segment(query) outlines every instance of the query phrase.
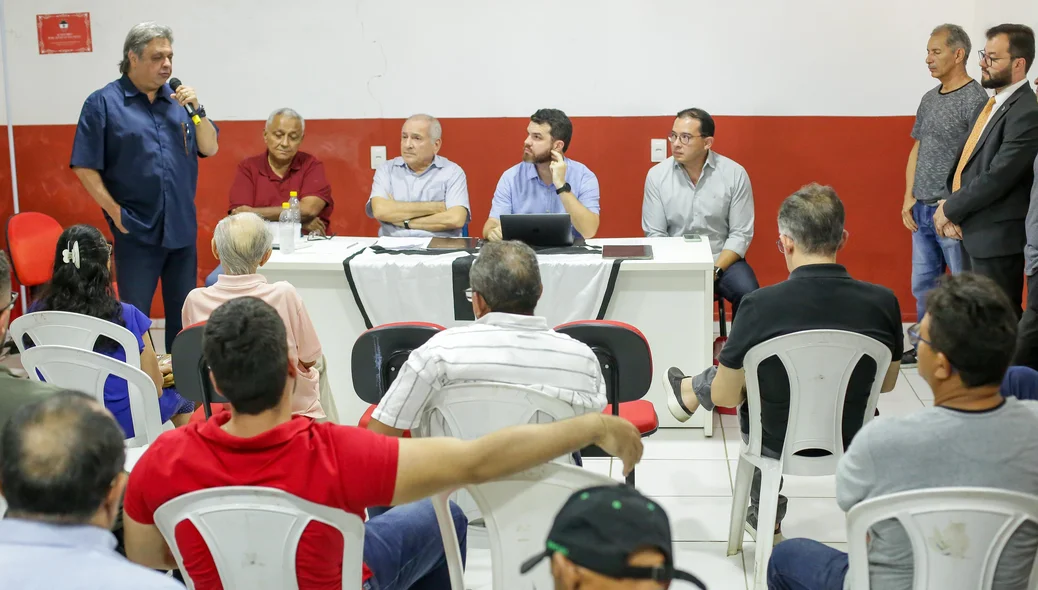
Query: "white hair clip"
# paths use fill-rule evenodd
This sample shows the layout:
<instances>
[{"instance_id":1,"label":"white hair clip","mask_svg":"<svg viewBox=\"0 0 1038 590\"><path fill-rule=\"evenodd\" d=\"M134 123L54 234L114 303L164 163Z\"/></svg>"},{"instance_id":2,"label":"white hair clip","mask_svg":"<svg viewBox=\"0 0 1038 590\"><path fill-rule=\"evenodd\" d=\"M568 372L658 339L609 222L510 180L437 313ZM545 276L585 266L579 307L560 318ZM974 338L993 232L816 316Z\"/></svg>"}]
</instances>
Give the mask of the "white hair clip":
<instances>
[{"instance_id":1,"label":"white hair clip","mask_svg":"<svg viewBox=\"0 0 1038 590\"><path fill-rule=\"evenodd\" d=\"M69 247L62 252L62 256L64 264L73 263L76 268L80 270L80 253L78 241L70 243Z\"/></svg>"}]
</instances>

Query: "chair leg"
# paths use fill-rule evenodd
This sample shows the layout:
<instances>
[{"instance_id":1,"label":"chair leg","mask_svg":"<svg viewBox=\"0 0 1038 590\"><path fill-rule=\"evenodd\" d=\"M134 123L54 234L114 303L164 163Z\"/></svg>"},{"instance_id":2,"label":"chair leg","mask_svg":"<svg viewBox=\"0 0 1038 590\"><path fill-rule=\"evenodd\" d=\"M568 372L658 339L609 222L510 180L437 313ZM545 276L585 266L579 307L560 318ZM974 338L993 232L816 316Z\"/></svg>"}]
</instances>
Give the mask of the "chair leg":
<instances>
[{"instance_id":1,"label":"chair leg","mask_svg":"<svg viewBox=\"0 0 1038 590\"><path fill-rule=\"evenodd\" d=\"M781 474L780 470L762 470L762 478L758 511L754 584L755 590L767 590L767 568L774 542L774 530L777 518L777 508Z\"/></svg>"},{"instance_id":2,"label":"chair leg","mask_svg":"<svg viewBox=\"0 0 1038 590\"><path fill-rule=\"evenodd\" d=\"M450 493L446 492L431 497L430 499L433 505L445 551L445 557L448 567L451 586L451 590L465 590L464 577L460 547L449 506Z\"/></svg>"},{"instance_id":3,"label":"chair leg","mask_svg":"<svg viewBox=\"0 0 1038 590\"><path fill-rule=\"evenodd\" d=\"M712 437L714 429L714 419L717 414L716 409L706 413L703 426L704 430L704 437Z\"/></svg>"},{"instance_id":4,"label":"chair leg","mask_svg":"<svg viewBox=\"0 0 1038 590\"><path fill-rule=\"evenodd\" d=\"M728 542L727 555L732 556L743 549L744 525L747 516L749 497L753 476L754 465L740 456L737 467L734 490L732 507L730 515L730 526Z\"/></svg>"},{"instance_id":5,"label":"chair leg","mask_svg":"<svg viewBox=\"0 0 1038 590\"><path fill-rule=\"evenodd\" d=\"M719 327L719 334L721 338L727 338L726 313L725 305L723 298L718 297L717 300Z\"/></svg>"},{"instance_id":6,"label":"chair leg","mask_svg":"<svg viewBox=\"0 0 1038 590\"><path fill-rule=\"evenodd\" d=\"M627 475L625 479L626 483L632 487L635 487L635 470L632 468L631 472Z\"/></svg>"}]
</instances>

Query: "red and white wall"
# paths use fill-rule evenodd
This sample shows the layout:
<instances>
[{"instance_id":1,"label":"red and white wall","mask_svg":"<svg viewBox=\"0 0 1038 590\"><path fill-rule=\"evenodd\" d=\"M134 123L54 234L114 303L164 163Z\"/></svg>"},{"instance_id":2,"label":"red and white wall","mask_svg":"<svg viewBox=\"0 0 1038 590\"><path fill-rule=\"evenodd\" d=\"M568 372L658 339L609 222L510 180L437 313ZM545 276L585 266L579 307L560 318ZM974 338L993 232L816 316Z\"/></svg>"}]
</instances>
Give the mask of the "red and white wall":
<instances>
[{"instance_id":1,"label":"red and white wall","mask_svg":"<svg viewBox=\"0 0 1038 590\"><path fill-rule=\"evenodd\" d=\"M277 107L292 107L308 119L303 148L325 161L337 204L332 229L340 235L374 235L378 226L363 211L372 175L369 146L386 145L390 158L398 154L401 120L418 111L441 117L444 131L442 154L460 164L468 175L474 234L484 223L499 174L519 159L527 117L540 106L562 108L573 118L575 131L569 155L596 171L602 186L601 236L639 236L642 188L649 161L649 139L666 137L676 110L696 105L717 115L716 150L742 163L750 173L756 200L757 230L748 258L764 285L788 276L776 247L775 215L781 199L811 180L833 185L846 203L851 240L840 258L856 277L888 285L898 293L906 320L915 314L910 288L910 237L899 216L912 120L920 95L933 85L923 62L929 30L945 21L963 25L979 49L986 26L1009 21L1038 26L1038 3L1031 0L876 0L848 2L813 0L703 2L688 0L379 1L375 0L218 0L214 2L146 3L135 0L3 0L6 43L3 48L8 85L0 101L0 220L14 211L5 126L13 124L19 207L48 213L65 225L82 222L103 226L103 217L67 166L76 123L85 96L115 78L125 33L136 22L156 19L174 29L174 74L193 87L221 129L220 154L201 163L198 195L200 278L216 266L208 247L212 227L226 212L227 192L239 160L264 150L261 133L266 116ZM86 11L92 15L93 53L38 55L35 14ZM979 74L975 57L970 56L970 73Z\"/></svg>"}]
</instances>

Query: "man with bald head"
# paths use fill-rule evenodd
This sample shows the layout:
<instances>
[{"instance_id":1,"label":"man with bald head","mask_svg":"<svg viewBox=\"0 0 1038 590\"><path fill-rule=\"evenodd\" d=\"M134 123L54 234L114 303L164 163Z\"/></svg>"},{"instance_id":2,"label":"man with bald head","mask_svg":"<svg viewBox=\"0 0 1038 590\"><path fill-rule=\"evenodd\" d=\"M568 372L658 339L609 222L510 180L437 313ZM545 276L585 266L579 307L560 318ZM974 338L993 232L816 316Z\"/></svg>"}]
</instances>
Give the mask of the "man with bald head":
<instances>
[{"instance_id":1,"label":"man with bald head","mask_svg":"<svg viewBox=\"0 0 1038 590\"><path fill-rule=\"evenodd\" d=\"M129 562L115 551L117 541L111 530L120 512L120 502L128 478L124 472L125 452L122 430L111 415L91 397L78 392L62 391L42 401L23 406L9 420L0 435L0 489L9 506L6 517L0 521L0 588L36 589L59 588L72 590L103 587L114 590L158 589L175 590L182 587L173 579Z\"/></svg>"},{"instance_id":2,"label":"man with bald head","mask_svg":"<svg viewBox=\"0 0 1038 590\"><path fill-rule=\"evenodd\" d=\"M458 165L437 154L442 146L440 122L432 116L421 114L410 117L404 124L401 133L401 156L385 163L376 171L370 196L366 206L367 215L381 222L379 236L452 237L460 236L463 228L470 218L469 200L465 173Z\"/></svg>"}]
</instances>

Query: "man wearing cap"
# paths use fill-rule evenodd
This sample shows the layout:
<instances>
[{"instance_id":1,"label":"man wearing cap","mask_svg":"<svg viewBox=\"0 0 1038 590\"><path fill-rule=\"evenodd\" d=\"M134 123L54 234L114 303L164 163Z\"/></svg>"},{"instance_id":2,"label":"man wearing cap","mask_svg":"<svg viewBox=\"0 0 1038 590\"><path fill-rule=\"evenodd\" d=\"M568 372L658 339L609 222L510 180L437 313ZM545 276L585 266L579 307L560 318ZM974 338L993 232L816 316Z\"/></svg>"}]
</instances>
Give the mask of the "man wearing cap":
<instances>
[{"instance_id":1,"label":"man wearing cap","mask_svg":"<svg viewBox=\"0 0 1038 590\"><path fill-rule=\"evenodd\" d=\"M696 576L674 568L670 523L663 508L641 494L633 487L618 485L587 488L576 492L566 501L557 515L548 534L545 551L524 562L519 571L525 575L544 558L549 558L556 590L568 590L577 588L656 589L668 588L673 579L686 581L703 590L705 586Z\"/></svg>"}]
</instances>

